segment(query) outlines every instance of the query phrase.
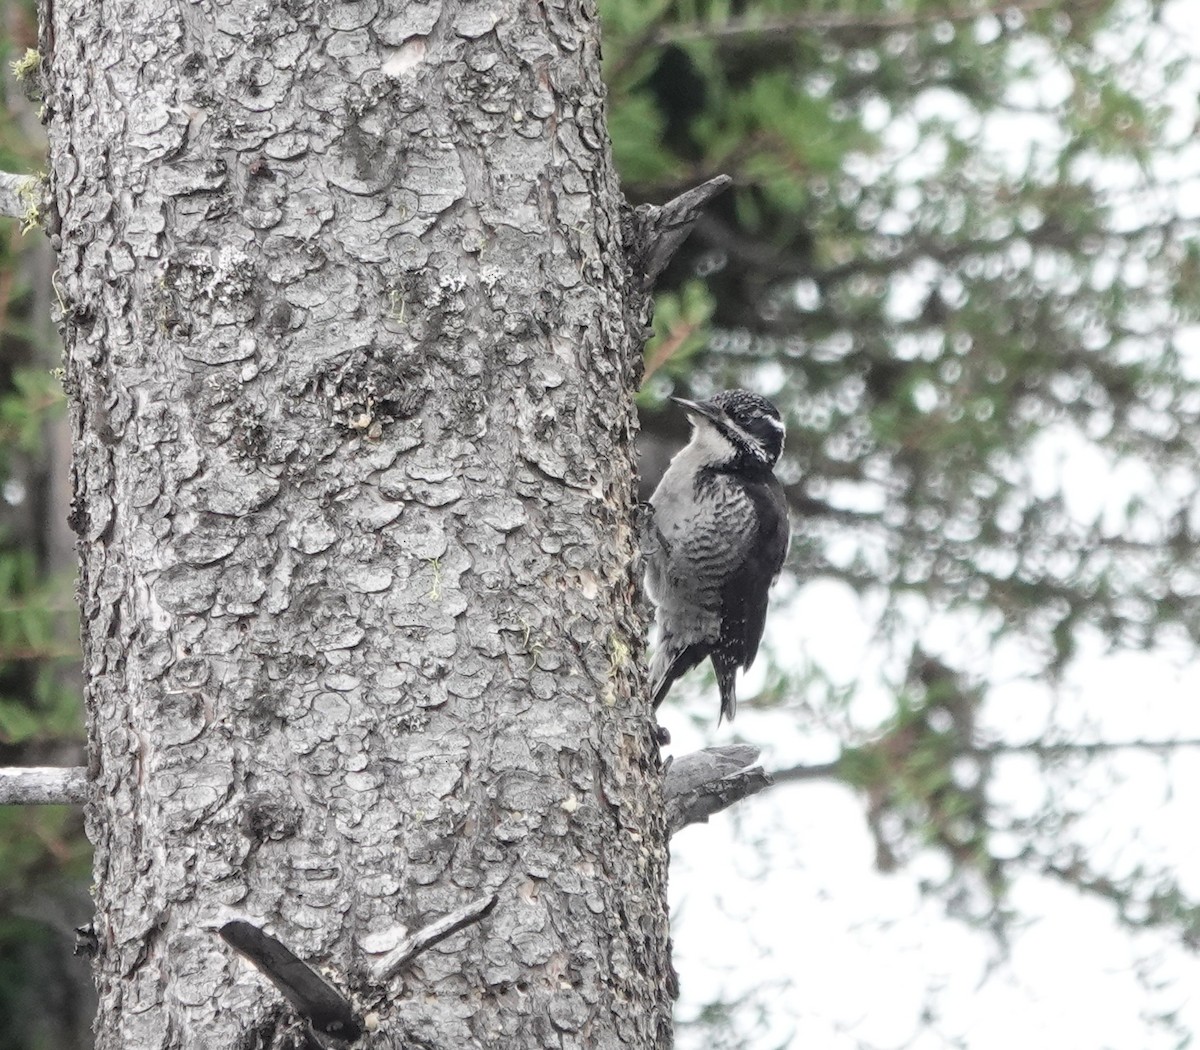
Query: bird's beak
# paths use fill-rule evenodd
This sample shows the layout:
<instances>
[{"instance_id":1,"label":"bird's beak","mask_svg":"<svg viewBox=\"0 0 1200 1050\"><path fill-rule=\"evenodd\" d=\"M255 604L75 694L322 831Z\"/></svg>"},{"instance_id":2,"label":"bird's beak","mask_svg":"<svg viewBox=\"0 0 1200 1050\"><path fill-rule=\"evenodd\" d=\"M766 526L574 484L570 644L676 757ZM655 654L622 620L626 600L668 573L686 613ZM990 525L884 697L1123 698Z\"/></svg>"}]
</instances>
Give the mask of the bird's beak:
<instances>
[{"instance_id":1,"label":"bird's beak","mask_svg":"<svg viewBox=\"0 0 1200 1050\"><path fill-rule=\"evenodd\" d=\"M690 417L698 416L714 422L720 414L718 408L709 402L702 401L698 402L676 397L671 397L672 401L681 406Z\"/></svg>"}]
</instances>

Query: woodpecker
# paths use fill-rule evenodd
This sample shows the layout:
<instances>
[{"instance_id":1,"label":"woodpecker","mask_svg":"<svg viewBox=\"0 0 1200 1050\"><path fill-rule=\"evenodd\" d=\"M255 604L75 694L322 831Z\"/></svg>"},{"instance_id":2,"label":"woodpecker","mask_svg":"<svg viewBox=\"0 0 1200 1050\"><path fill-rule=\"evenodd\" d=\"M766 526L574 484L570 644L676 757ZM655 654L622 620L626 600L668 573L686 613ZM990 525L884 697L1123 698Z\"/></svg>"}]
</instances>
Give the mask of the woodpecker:
<instances>
[{"instance_id":1,"label":"woodpecker","mask_svg":"<svg viewBox=\"0 0 1200 1050\"><path fill-rule=\"evenodd\" d=\"M737 705L735 686L736 670L752 665L763 633L769 589L781 570L790 540L785 496L773 470L782 450L786 428L775 405L759 395L742 390L724 391L705 401L671 398L685 410L693 429L690 441L671 461L651 500L651 528L646 560L646 589L656 608L657 644L649 671L655 709L678 678L709 656L716 672L721 700L720 719L734 719Z\"/></svg>"}]
</instances>

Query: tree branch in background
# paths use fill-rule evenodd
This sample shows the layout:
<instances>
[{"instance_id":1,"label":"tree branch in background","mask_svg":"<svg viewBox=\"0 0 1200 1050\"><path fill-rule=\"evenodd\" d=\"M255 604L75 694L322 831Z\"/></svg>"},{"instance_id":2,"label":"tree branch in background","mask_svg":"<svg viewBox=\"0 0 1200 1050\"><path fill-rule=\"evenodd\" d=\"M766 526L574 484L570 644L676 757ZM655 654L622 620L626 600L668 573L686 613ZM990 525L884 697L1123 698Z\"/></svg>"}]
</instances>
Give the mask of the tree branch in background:
<instances>
[{"instance_id":1,"label":"tree branch in background","mask_svg":"<svg viewBox=\"0 0 1200 1050\"><path fill-rule=\"evenodd\" d=\"M769 775L772 783L777 785L822 779L837 779L840 768L840 761L834 761L808 766L794 766L773 772Z\"/></svg>"},{"instance_id":2,"label":"tree branch in background","mask_svg":"<svg viewBox=\"0 0 1200 1050\"><path fill-rule=\"evenodd\" d=\"M646 363L643 374L642 381L643 385L675 355L679 350L699 329L700 325L684 322L672 331L668 335L659 345Z\"/></svg>"},{"instance_id":3,"label":"tree branch in background","mask_svg":"<svg viewBox=\"0 0 1200 1050\"><path fill-rule=\"evenodd\" d=\"M982 745L964 750L964 756L988 758L1012 754L1026 754L1041 757L1049 757L1072 754L1090 757L1100 754L1127 751L1141 751L1164 753L1179 749L1200 747L1200 739L1189 738L1176 740L1149 740L1070 742L1051 742L1031 741L1023 743Z\"/></svg>"},{"instance_id":4,"label":"tree branch in background","mask_svg":"<svg viewBox=\"0 0 1200 1050\"><path fill-rule=\"evenodd\" d=\"M1189 738L1176 740L1147 740L1068 742L1051 742L1033 741L1011 744L1007 743L975 746L963 748L956 753L961 757L989 759L1009 755L1028 755L1043 758L1073 755L1092 757L1100 754L1131 751L1143 751L1161 754L1184 748L1200 748L1200 739ZM778 785L824 779L841 779L842 765L840 759L831 762L809 765L799 765L773 771L767 774L769 785Z\"/></svg>"},{"instance_id":5,"label":"tree branch in background","mask_svg":"<svg viewBox=\"0 0 1200 1050\"><path fill-rule=\"evenodd\" d=\"M681 41L722 39L755 34L801 32L828 32L864 30L886 31L918 28L943 22L965 22L987 17L1003 18L1011 13L1025 15L1046 11L1061 11L1066 14L1075 15L1106 6L1111 0L1079 0L1067 5L1061 0L1017 0L990 7L965 7L865 15L841 12L811 13L775 18L736 18L717 24L678 25L660 28L653 38L653 44L660 46Z\"/></svg>"}]
</instances>

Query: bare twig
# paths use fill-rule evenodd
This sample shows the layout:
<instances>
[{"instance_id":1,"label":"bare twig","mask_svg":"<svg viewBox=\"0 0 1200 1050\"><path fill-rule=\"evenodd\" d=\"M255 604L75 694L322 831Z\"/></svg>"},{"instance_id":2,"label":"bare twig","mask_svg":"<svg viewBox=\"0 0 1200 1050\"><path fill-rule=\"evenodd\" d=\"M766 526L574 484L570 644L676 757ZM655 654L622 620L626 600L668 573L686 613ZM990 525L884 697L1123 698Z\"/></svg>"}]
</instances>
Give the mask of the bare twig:
<instances>
[{"instance_id":1,"label":"bare twig","mask_svg":"<svg viewBox=\"0 0 1200 1050\"><path fill-rule=\"evenodd\" d=\"M666 772L663 787L669 831L673 834L690 824L707 822L708 817L769 786L773 779L759 766L753 765L759 754L758 749L748 745L729 745L693 752L673 760Z\"/></svg>"},{"instance_id":2,"label":"bare twig","mask_svg":"<svg viewBox=\"0 0 1200 1050\"><path fill-rule=\"evenodd\" d=\"M408 937L397 946L372 964L373 975L381 982L391 978L420 954L453 934L482 919L492 911L498 899L496 894L490 894L447 914Z\"/></svg>"},{"instance_id":3,"label":"bare twig","mask_svg":"<svg viewBox=\"0 0 1200 1050\"><path fill-rule=\"evenodd\" d=\"M840 762L835 761L807 766L794 766L786 769L775 771L770 774L773 783L780 784L831 778L838 776Z\"/></svg>"},{"instance_id":4,"label":"bare twig","mask_svg":"<svg viewBox=\"0 0 1200 1050\"><path fill-rule=\"evenodd\" d=\"M0 769L0 804L33 805L58 804L80 804L86 801L87 793L86 770L82 767L10 767Z\"/></svg>"}]
</instances>

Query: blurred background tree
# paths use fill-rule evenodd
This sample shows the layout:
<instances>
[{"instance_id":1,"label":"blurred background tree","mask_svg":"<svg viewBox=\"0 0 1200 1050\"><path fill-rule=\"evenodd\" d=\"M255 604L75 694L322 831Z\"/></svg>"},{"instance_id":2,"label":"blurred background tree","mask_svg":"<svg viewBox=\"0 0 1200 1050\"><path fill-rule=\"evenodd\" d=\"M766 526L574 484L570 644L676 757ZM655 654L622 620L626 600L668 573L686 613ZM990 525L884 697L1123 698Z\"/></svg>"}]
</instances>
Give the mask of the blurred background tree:
<instances>
[{"instance_id":1,"label":"blurred background tree","mask_svg":"<svg viewBox=\"0 0 1200 1050\"><path fill-rule=\"evenodd\" d=\"M51 319L53 261L48 241L39 229L24 230L20 221L0 219L0 765L80 765L84 759L77 617L73 593L76 549L64 515L69 499L69 449L64 398L57 374L62 352ZM94 1006L89 970L72 956L73 927L89 918L90 855L80 810L70 807L0 807L0 1050L88 1047ZM0 171L34 174L45 168L45 145L35 103L26 97L12 69L36 43L33 4L14 3L5 7L0 33L4 104L0 118Z\"/></svg>"},{"instance_id":2,"label":"blurred background tree","mask_svg":"<svg viewBox=\"0 0 1200 1050\"><path fill-rule=\"evenodd\" d=\"M1200 189L1198 42L1190 4L1146 1L764 0L607 0L602 5L613 140L631 202L660 201L719 172L735 185L706 215L664 282L642 390L644 478L648 491L687 429L665 398L745 385L775 397L790 427L783 477L796 523L790 570L769 634L774 662L736 730L770 749L781 782L835 783L855 797L880 873L905 868L949 916L989 931L998 961L1025 916L1011 890L1031 877L1097 900L1131 933L1155 928L1190 946L1200 934L1198 900L1169 860L1137 846L1139 814L1121 811L1116 784L1130 755L1159 756L1164 794L1197 743L1182 714L1127 724L1072 690L1078 667L1134 650L1180 664L1193 659L1200 634L1197 563L1200 341L1197 337ZM762 1045L773 1028L768 1019L749 1022L755 1004L683 1009L706 1045ZM831 672L841 646L805 647L824 613L818 595L831 597L866 633L859 673ZM1176 1015L1143 1004L1147 1027L1168 1046L1187 1035ZM1107 804L1119 848L1099 849L1087 815ZM768 858L796 827L781 815L763 847ZM695 719L711 724L711 688L701 684ZM1012 785L1022 777L1040 785L1031 801Z\"/></svg>"},{"instance_id":3,"label":"blurred background tree","mask_svg":"<svg viewBox=\"0 0 1200 1050\"><path fill-rule=\"evenodd\" d=\"M775 742L771 755L782 782L832 786L854 801L880 873L908 870L945 914L979 928L1001 956L1023 914L1012 888L1031 875L1098 901L1131 930L1156 928L1191 946L1200 934L1198 905L1166 862L1114 860L1085 834L1087 811L1105 796L1116 758L1134 752L1174 763L1190 751L1177 726L1118 736L1062 699L1075 667L1121 650L1189 660L1200 637L1200 577L1194 564L1200 400L1197 111L1200 58L1181 36L1190 0L756 0L602 0L612 141L631 203L660 202L719 172L734 177L662 282L642 393L644 482L650 487L687 432L666 398L746 385L774 397L790 425L784 478L794 510L795 541L757 692L735 726L752 743ZM81 751L72 602L73 541L66 529L66 452L46 241L6 219L0 231L0 753L3 764L79 764ZM67 958L69 926L86 916L86 849L74 811L0 811L0 1049L87 1046L87 968ZM680 1041L767 1047L788 975L780 973L753 1002L684 1003ZM0 169L31 173L45 166L35 109L9 74L0 137ZM831 650L804 647L832 629L811 615L827 602L851 615L843 634L863 637L848 676ZM3 29L6 71L36 41L30 6L10 4ZM711 691L693 681L704 702L668 708L666 723L688 718L711 732ZM1032 718L1012 701L1030 683L1052 696ZM1145 1023L1177 1038L1179 1021L1163 1011ZM33 1006L49 987L63 990L47 1010ZM1038 784L1022 800L1013 780Z\"/></svg>"}]
</instances>

